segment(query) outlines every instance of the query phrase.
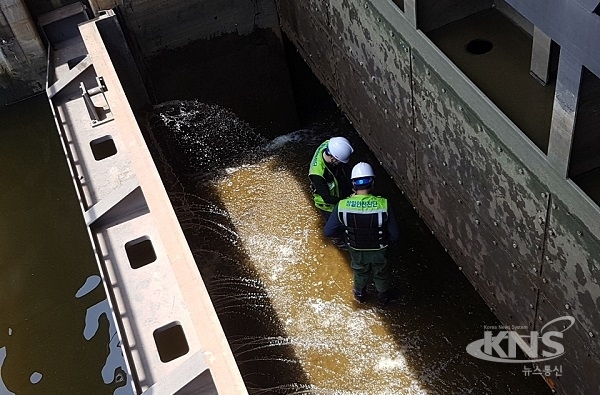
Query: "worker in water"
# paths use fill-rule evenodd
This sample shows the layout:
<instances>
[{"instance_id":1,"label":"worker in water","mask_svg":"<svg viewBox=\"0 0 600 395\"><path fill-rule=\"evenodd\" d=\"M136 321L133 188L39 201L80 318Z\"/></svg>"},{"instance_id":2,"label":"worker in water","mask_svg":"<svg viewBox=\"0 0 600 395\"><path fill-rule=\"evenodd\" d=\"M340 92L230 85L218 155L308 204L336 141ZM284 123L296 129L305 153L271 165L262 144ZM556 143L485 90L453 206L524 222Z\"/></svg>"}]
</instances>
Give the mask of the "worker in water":
<instances>
[{"instance_id":1,"label":"worker in water","mask_svg":"<svg viewBox=\"0 0 600 395\"><path fill-rule=\"evenodd\" d=\"M340 198L348 196L351 192L351 186L345 169L345 165L353 152L353 148L347 139L343 137L334 137L323 142L316 150L311 161L309 172L309 177L315 205L326 222L331 214L335 205L339 202ZM347 248L343 239L338 236L330 239L340 248Z\"/></svg>"},{"instance_id":2,"label":"worker in water","mask_svg":"<svg viewBox=\"0 0 600 395\"><path fill-rule=\"evenodd\" d=\"M361 303L365 302L367 287L372 280L376 288L379 305L384 307L392 298L390 271L386 257L386 250L389 243L393 243L399 239L398 227L394 216L386 198L375 196L371 194L374 183L375 175L373 169L368 163L360 162L353 167L351 174L351 180L355 193L337 204L325 226L324 233L326 237L330 237L344 234L349 249L354 279L354 287L353 292L356 300Z\"/></svg>"},{"instance_id":3,"label":"worker in water","mask_svg":"<svg viewBox=\"0 0 600 395\"><path fill-rule=\"evenodd\" d=\"M353 152L353 148L347 139L343 137L333 137L329 140L326 140L318 147L313 156L309 170L309 178L311 182L315 206L319 209L325 219L328 219L334 207L339 201L341 196L347 196L351 193L348 182L344 164L348 163L350 157Z\"/></svg>"}]
</instances>

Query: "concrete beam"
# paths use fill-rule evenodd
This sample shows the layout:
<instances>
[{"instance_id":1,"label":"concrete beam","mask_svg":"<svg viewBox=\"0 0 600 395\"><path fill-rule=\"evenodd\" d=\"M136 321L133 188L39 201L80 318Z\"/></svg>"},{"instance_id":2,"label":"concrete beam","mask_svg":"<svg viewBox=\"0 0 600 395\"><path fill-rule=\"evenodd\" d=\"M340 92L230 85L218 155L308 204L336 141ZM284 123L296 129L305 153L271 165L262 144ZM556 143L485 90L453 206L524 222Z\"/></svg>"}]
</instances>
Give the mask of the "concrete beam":
<instances>
[{"instance_id":1,"label":"concrete beam","mask_svg":"<svg viewBox=\"0 0 600 395\"><path fill-rule=\"evenodd\" d=\"M125 219L93 230L107 270L107 278L113 279L118 286L112 286L120 319L124 329L126 341L137 380L137 387L143 391L164 380L186 381L170 374L178 366L186 364L181 370L193 374L189 369L195 368L198 381L194 380L193 386L200 385L208 393L216 393L210 389L215 387L219 393L248 394L193 256L145 142L95 20L78 26L87 52L92 60L94 72L103 77L108 88L104 95L115 120L92 128L82 118L75 133L79 133L79 150L82 154L78 164L83 169L87 169L86 185L90 189L85 200L95 205L107 200L106 206L135 197L134 202L142 198L133 196L141 189L146 210L144 214L128 218L130 211L124 210ZM160 356L160 343L154 335L159 332L167 332L173 328L179 328L178 342L185 345L176 350L180 355L173 359ZM102 136L110 136L114 141L117 153L100 160L92 157L88 149L89 141ZM151 262L134 262L128 254L126 247L144 240L150 242L154 257ZM115 185L123 185L123 180L134 177L140 185L130 195L126 192L134 186L133 181L121 191L115 192ZM198 352L204 355L205 365L184 363ZM115 18L114 14L108 13L98 19ZM208 366L210 380L202 374ZM75 105L78 101L69 101L62 105ZM79 103L80 112L85 108ZM214 382L214 387L205 385Z\"/></svg>"},{"instance_id":2,"label":"concrete beam","mask_svg":"<svg viewBox=\"0 0 600 395\"><path fill-rule=\"evenodd\" d=\"M579 94L582 69L582 64L575 56L563 49L560 55L552 118L551 128L548 151L548 159L561 176L566 177L568 172L570 158L574 132L576 111Z\"/></svg>"},{"instance_id":3,"label":"concrete beam","mask_svg":"<svg viewBox=\"0 0 600 395\"><path fill-rule=\"evenodd\" d=\"M408 21L411 26L416 29L417 29L417 4L418 0L405 0L404 3L404 15Z\"/></svg>"},{"instance_id":4,"label":"concrete beam","mask_svg":"<svg viewBox=\"0 0 600 395\"><path fill-rule=\"evenodd\" d=\"M51 86L47 88L47 94L48 98L51 98L65 87L68 85L92 64L91 60L88 55L75 66L66 73L57 81Z\"/></svg>"},{"instance_id":5,"label":"concrete beam","mask_svg":"<svg viewBox=\"0 0 600 395\"><path fill-rule=\"evenodd\" d=\"M581 6L584 9L589 12L594 12L600 3L598 0L574 0L574 2Z\"/></svg>"},{"instance_id":6,"label":"concrete beam","mask_svg":"<svg viewBox=\"0 0 600 395\"><path fill-rule=\"evenodd\" d=\"M86 225L90 226L107 214L107 213L135 191L139 186L139 184L135 178L131 178L123 184L112 193L89 208L84 214Z\"/></svg>"},{"instance_id":7,"label":"concrete beam","mask_svg":"<svg viewBox=\"0 0 600 395\"><path fill-rule=\"evenodd\" d=\"M592 39L600 36L600 17L582 6L583 3L588 5L598 0L578 0L578 2L561 0L506 0L510 5L542 30L555 42L560 45L561 51L567 50L580 59L581 63L597 75L600 75L600 40Z\"/></svg>"},{"instance_id":8,"label":"concrete beam","mask_svg":"<svg viewBox=\"0 0 600 395\"><path fill-rule=\"evenodd\" d=\"M549 37L537 27L534 28L532 51L530 68L531 74L535 77L545 86L549 80L549 70L552 39Z\"/></svg>"}]
</instances>

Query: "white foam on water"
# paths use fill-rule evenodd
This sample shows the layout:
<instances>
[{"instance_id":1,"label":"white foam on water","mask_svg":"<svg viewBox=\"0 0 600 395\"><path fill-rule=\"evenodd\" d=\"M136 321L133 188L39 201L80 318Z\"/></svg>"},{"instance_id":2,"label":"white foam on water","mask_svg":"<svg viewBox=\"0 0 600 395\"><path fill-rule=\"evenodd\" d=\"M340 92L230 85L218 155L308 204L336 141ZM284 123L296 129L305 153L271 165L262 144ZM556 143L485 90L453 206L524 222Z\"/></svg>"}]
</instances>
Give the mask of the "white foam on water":
<instances>
[{"instance_id":1,"label":"white foam on water","mask_svg":"<svg viewBox=\"0 0 600 395\"><path fill-rule=\"evenodd\" d=\"M311 134L314 134L314 131L307 129L301 129L296 131L289 133L285 135L279 136L270 141L264 148L267 151L273 151L281 148L287 144L301 141Z\"/></svg>"},{"instance_id":2,"label":"white foam on water","mask_svg":"<svg viewBox=\"0 0 600 395\"><path fill-rule=\"evenodd\" d=\"M408 368L395 338L380 313L373 308L357 308L352 297L352 275L346 255L334 248L322 235L322 227L306 186L288 166L296 166L295 161L286 161L296 150L304 152L317 134L308 130L301 130L276 138L263 147L270 156L253 164L228 168L226 177L215 182L215 186L239 236L240 244L255 272L260 278L298 358L316 393L337 394L423 394L418 377ZM287 165L281 165L282 158Z\"/></svg>"}]
</instances>

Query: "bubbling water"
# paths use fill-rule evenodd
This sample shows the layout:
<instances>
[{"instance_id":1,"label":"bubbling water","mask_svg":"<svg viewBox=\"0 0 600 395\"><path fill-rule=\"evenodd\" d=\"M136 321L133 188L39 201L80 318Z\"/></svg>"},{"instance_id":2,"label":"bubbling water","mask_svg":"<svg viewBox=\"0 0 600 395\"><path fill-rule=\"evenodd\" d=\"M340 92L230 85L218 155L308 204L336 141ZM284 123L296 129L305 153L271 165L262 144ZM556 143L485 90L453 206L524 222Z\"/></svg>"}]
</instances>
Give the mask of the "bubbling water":
<instances>
[{"instance_id":1,"label":"bubbling water","mask_svg":"<svg viewBox=\"0 0 600 395\"><path fill-rule=\"evenodd\" d=\"M175 173L182 190L170 195L216 309L223 323L236 359L252 394L284 393L361 394L368 388L377 388L378 393L420 393L400 353L382 322L373 311L355 307L350 291L352 279L347 257L321 236L321 219L313 209L306 176L307 166L315 148L333 132L305 128L267 141L225 108L189 101L158 105L152 118L153 132ZM228 321L236 322L235 329L228 328Z\"/></svg>"},{"instance_id":2,"label":"bubbling water","mask_svg":"<svg viewBox=\"0 0 600 395\"><path fill-rule=\"evenodd\" d=\"M337 120L324 122L268 140L256 132L229 110L195 101L160 104L149 118L149 145L212 300L249 392L253 394L330 394L335 395L456 393L501 392L522 386L512 367L480 365L469 359L462 344L466 336L481 337L480 322L497 322L466 280L417 216L358 136L336 128ZM378 185L396 208L402 224L408 227L402 251L395 246L388 247L388 260L392 268L394 286L409 294L413 302L380 309L369 302L362 306L355 302L351 292L353 280L347 253L336 248L322 234L323 222L313 206L307 174L308 165L317 145L334 135L346 135L355 147L353 161L367 160L377 168Z\"/></svg>"}]
</instances>

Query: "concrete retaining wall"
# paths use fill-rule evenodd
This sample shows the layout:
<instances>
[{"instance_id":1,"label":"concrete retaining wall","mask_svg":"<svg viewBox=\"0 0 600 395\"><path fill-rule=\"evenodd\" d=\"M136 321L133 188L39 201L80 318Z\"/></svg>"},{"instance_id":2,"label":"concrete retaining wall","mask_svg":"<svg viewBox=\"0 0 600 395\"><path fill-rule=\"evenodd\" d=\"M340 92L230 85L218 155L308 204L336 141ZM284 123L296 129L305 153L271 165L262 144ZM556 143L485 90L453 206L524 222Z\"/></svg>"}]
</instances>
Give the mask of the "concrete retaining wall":
<instances>
[{"instance_id":1,"label":"concrete retaining wall","mask_svg":"<svg viewBox=\"0 0 600 395\"><path fill-rule=\"evenodd\" d=\"M137 0L123 0L118 9L132 38L136 41L143 58L148 58L164 50L178 48L196 40L205 39L227 33L249 34L256 28L278 28L278 23L275 5L273 0L258 0L254 1L242 0L223 1L215 0L204 1L188 0L166 2L162 0L143 1Z\"/></svg>"},{"instance_id":2,"label":"concrete retaining wall","mask_svg":"<svg viewBox=\"0 0 600 395\"><path fill-rule=\"evenodd\" d=\"M23 1L19 0L3 0L0 4L0 105L4 105L27 98L44 89L46 70L46 51L37 32L36 28Z\"/></svg>"},{"instance_id":3,"label":"concrete retaining wall","mask_svg":"<svg viewBox=\"0 0 600 395\"><path fill-rule=\"evenodd\" d=\"M210 0L206 1L186 0L169 1L159 0L84 0L80 2L88 8L90 18L97 15L100 10L115 9L121 19L131 44L143 62L165 50L180 48L197 40L207 39L227 33L248 34L258 28L271 28L279 35L278 19L274 0L234 0L230 1ZM35 22L40 15L70 4L78 2L73 0L58 0L50 2L43 0L8 0L0 2L0 105L5 105L40 92L44 89L43 83L46 69L46 50L38 35Z\"/></svg>"},{"instance_id":4,"label":"concrete retaining wall","mask_svg":"<svg viewBox=\"0 0 600 395\"><path fill-rule=\"evenodd\" d=\"M282 27L315 73L354 123L356 128L490 307L505 325L528 325L528 331L539 330L548 322L563 315L575 316L576 325L564 334L565 356L551 361L552 365L562 365L565 372L561 378L545 377L549 385L564 393L593 393L600 384L596 374L600 366L599 317L600 306L599 261L600 210L576 186L553 169L546 156L427 39L390 0L348 0L310 1L278 0Z\"/></svg>"}]
</instances>

